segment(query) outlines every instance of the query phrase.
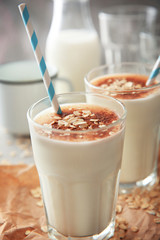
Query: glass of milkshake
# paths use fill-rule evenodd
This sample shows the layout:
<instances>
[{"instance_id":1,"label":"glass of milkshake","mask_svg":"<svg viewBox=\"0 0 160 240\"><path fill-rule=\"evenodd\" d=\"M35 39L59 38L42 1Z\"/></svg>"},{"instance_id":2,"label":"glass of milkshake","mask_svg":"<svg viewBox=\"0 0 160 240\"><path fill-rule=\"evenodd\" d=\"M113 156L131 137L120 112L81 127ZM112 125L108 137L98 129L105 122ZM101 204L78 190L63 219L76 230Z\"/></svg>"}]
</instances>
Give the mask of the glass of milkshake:
<instances>
[{"instance_id":1,"label":"glass of milkshake","mask_svg":"<svg viewBox=\"0 0 160 240\"><path fill-rule=\"evenodd\" d=\"M87 240L92 239L96 240L105 238L108 239L113 235L114 231L115 207L118 191L124 136L126 110L123 104L117 100L111 97L95 93L69 93L57 95L58 101L62 110L62 115L58 115L54 113L48 98L45 98L34 104L28 111L28 117L35 163L38 171L42 192L48 228L49 237L52 239L78 239Z\"/></svg>"},{"instance_id":2,"label":"glass of milkshake","mask_svg":"<svg viewBox=\"0 0 160 240\"><path fill-rule=\"evenodd\" d=\"M155 183L157 176L157 164L159 144L159 138L158 136L160 120L160 76L156 79L155 83L150 86L146 86L146 82L151 72L152 67L141 63L131 63L123 63L112 65L101 66L90 71L85 78L85 85L87 91L95 92L112 96L125 104L127 111L126 127L121 171L120 182L120 192L130 192L135 187L142 187L151 186Z\"/></svg>"}]
</instances>

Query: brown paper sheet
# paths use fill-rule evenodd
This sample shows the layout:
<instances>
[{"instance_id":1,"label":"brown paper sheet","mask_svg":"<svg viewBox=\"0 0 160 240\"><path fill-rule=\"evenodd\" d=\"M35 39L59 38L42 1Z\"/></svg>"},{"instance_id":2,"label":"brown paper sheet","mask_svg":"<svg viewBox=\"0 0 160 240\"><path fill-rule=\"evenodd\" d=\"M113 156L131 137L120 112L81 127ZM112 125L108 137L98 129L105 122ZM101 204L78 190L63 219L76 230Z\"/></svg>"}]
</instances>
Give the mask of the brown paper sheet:
<instances>
[{"instance_id":1,"label":"brown paper sheet","mask_svg":"<svg viewBox=\"0 0 160 240\"><path fill-rule=\"evenodd\" d=\"M8 165L10 166L1 165L0 168L0 240L20 240L24 239L29 240L44 240L48 239L47 233L43 232L41 229L45 224L44 210L42 206L38 206L37 203L39 199L35 198L31 193L31 190L39 186L39 181L37 172L35 166L19 165ZM147 240L160 240L160 224L155 223L154 220L155 216L148 214L144 210L130 209L126 203L122 200L118 200L118 204L119 204L123 207L123 211L117 215L126 219L128 223L128 228L125 232L125 237L120 238L126 240L140 239ZM131 231L130 228L134 226L137 226L139 230L136 232ZM119 237L114 239L120 239Z\"/></svg>"},{"instance_id":2,"label":"brown paper sheet","mask_svg":"<svg viewBox=\"0 0 160 240\"><path fill-rule=\"evenodd\" d=\"M35 166L19 165L12 165L8 166L0 166L0 240L20 240L25 239L29 240L30 239L43 240L48 239L47 234L41 231L41 226L45 226L45 220L43 207L40 207L36 204L38 200L31 195L30 190L35 188L39 186L39 182L37 172ZM27 230L31 231L29 235L25 234Z\"/></svg>"}]
</instances>

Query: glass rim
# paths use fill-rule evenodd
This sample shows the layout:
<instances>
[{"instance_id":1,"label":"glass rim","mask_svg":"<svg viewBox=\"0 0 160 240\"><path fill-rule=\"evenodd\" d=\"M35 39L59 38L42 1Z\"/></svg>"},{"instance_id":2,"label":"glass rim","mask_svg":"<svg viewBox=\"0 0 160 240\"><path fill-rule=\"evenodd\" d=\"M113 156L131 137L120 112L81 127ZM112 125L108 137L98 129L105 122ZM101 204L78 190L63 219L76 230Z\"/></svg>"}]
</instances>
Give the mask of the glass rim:
<instances>
[{"instance_id":1,"label":"glass rim","mask_svg":"<svg viewBox=\"0 0 160 240\"><path fill-rule=\"evenodd\" d=\"M110 18L116 15L116 17L123 17L121 18L133 17L137 18L137 16L144 16L142 15L148 12L148 11L155 14L155 16L158 12L157 8L153 6L149 5L141 5L135 4L137 5L130 4L132 5L128 4L127 5L121 4L123 5L117 5L108 7L106 11L105 10L101 11L98 15L100 19L101 17L106 18ZM125 10L131 10L126 12L125 11Z\"/></svg>"},{"instance_id":2,"label":"glass rim","mask_svg":"<svg viewBox=\"0 0 160 240\"><path fill-rule=\"evenodd\" d=\"M103 94L96 93L82 92L68 92L70 93L66 93L56 94L57 98L66 95L64 96L77 95L88 95L86 94L92 95L103 98L112 100L113 101L117 103L123 109L123 113L122 116L117 116L120 118L114 122L105 126L106 127L97 128L93 129L81 130L70 130L68 133L75 134L80 134L89 133L106 130L119 124L124 121L127 115L127 110L124 104L120 101L119 100L107 95ZM27 112L27 117L29 121L31 121L34 126L36 126L40 129L44 129L50 132L61 134L67 133L67 132L66 130L50 128L46 126L40 124L34 121L35 120L31 117L32 111L33 113L34 108L45 101L49 101L47 102L51 105L50 106L42 110L52 107L50 102L49 97L45 97L36 102L31 105Z\"/></svg>"},{"instance_id":3,"label":"glass rim","mask_svg":"<svg viewBox=\"0 0 160 240\"><path fill-rule=\"evenodd\" d=\"M4 69L11 66L12 67L14 65L21 65L21 67L25 65L26 64L30 64L30 66L34 64L34 67L36 67L39 76L33 77L28 77L29 79L28 81L27 77L24 81L24 79L17 80L16 78L12 79L11 77L4 77L0 76L0 84L7 85L26 85L39 84L43 83L43 79L40 73L36 61L32 59L27 59L29 60L24 60L10 61L2 63L0 69L0 73L5 70L2 69ZM55 66L51 68L51 66L49 66L49 69L51 69L50 76L51 79L54 79L58 77L58 70ZM27 69L30 70L30 67Z\"/></svg>"},{"instance_id":4,"label":"glass rim","mask_svg":"<svg viewBox=\"0 0 160 240\"><path fill-rule=\"evenodd\" d=\"M88 80L90 74L91 74L96 71L102 70L110 67L126 65L144 66L151 67L151 64L140 63L136 62L124 62L120 63L108 65L107 64L99 66L95 68L90 71L85 75L84 80L86 83L88 85L94 89L101 90L114 94L118 94L131 93L136 92L134 93L142 92L154 89L158 87L160 87L160 82L157 83L151 86L148 86L136 89L122 90L110 90L99 87L92 84L91 81ZM106 75L125 74L129 74L126 72L127 73L119 72L115 72L110 74L105 74L98 76L101 77L102 77ZM138 75L142 75L147 76L144 74L136 74ZM134 73L130 72L130 74L132 74L137 75L133 72ZM151 70L153 67L152 65L152 67ZM96 76L95 79L97 78Z\"/></svg>"}]
</instances>

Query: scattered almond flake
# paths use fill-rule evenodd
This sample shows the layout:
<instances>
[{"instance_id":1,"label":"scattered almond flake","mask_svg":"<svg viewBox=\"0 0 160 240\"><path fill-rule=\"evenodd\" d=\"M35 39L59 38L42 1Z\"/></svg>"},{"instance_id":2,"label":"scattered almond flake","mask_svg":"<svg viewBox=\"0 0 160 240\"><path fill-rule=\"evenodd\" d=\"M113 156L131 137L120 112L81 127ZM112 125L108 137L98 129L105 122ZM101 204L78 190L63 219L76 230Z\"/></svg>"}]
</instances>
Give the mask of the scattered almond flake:
<instances>
[{"instance_id":1,"label":"scattered almond flake","mask_svg":"<svg viewBox=\"0 0 160 240\"><path fill-rule=\"evenodd\" d=\"M7 143L8 146L12 145L12 141L10 140L8 140Z\"/></svg>"},{"instance_id":2,"label":"scattered almond flake","mask_svg":"<svg viewBox=\"0 0 160 240\"><path fill-rule=\"evenodd\" d=\"M157 211L156 216L160 218L160 212L159 214Z\"/></svg>"},{"instance_id":3,"label":"scattered almond flake","mask_svg":"<svg viewBox=\"0 0 160 240\"><path fill-rule=\"evenodd\" d=\"M124 89L131 89L133 86L133 82L126 82L124 85Z\"/></svg>"},{"instance_id":4,"label":"scattered almond flake","mask_svg":"<svg viewBox=\"0 0 160 240\"><path fill-rule=\"evenodd\" d=\"M77 121L78 119L78 117L72 117L66 120L68 120L68 123L73 123Z\"/></svg>"},{"instance_id":5,"label":"scattered almond flake","mask_svg":"<svg viewBox=\"0 0 160 240\"><path fill-rule=\"evenodd\" d=\"M44 233L47 233L48 231L48 229L46 225L44 226L42 226L41 229Z\"/></svg>"},{"instance_id":6,"label":"scattered almond flake","mask_svg":"<svg viewBox=\"0 0 160 240\"><path fill-rule=\"evenodd\" d=\"M74 111L73 114L77 116L81 115L79 111Z\"/></svg>"},{"instance_id":7,"label":"scattered almond flake","mask_svg":"<svg viewBox=\"0 0 160 240\"><path fill-rule=\"evenodd\" d=\"M43 201L41 200L37 202L36 201L36 205L39 207L43 207Z\"/></svg>"},{"instance_id":8,"label":"scattered almond flake","mask_svg":"<svg viewBox=\"0 0 160 240\"><path fill-rule=\"evenodd\" d=\"M80 126L79 127L81 128L85 128L89 125L86 123L82 123L78 125Z\"/></svg>"},{"instance_id":9,"label":"scattered almond flake","mask_svg":"<svg viewBox=\"0 0 160 240\"><path fill-rule=\"evenodd\" d=\"M109 83L112 82L112 79L109 79L108 81Z\"/></svg>"},{"instance_id":10,"label":"scattered almond flake","mask_svg":"<svg viewBox=\"0 0 160 240\"><path fill-rule=\"evenodd\" d=\"M30 230L26 230L25 235L27 236L32 232Z\"/></svg>"},{"instance_id":11,"label":"scattered almond flake","mask_svg":"<svg viewBox=\"0 0 160 240\"><path fill-rule=\"evenodd\" d=\"M1 160L0 163L2 165L11 165L11 162L7 159L5 158Z\"/></svg>"},{"instance_id":12,"label":"scattered almond flake","mask_svg":"<svg viewBox=\"0 0 160 240\"><path fill-rule=\"evenodd\" d=\"M15 157L17 155L16 151L12 151L12 153L11 151L9 155L12 157Z\"/></svg>"},{"instance_id":13,"label":"scattered almond flake","mask_svg":"<svg viewBox=\"0 0 160 240\"><path fill-rule=\"evenodd\" d=\"M41 198L41 194L42 196L40 187L36 187L38 188L32 189L30 191L31 193L34 198Z\"/></svg>"},{"instance_id":14,"label":"scattered almond flake","mask_svg":"<svg viewBox=\"0 0 160 240\"><path fill-rule=\"evenodd\" d=\"M37 202L36 205L40 207L44 206L43 205L43 201L41 200Z\"/></svg>"},{"instance_id":15,"label":"scattered almond flake","mask_svg":"<svg viewBox=\"0 0 160 240\"><path fill-rule=\"evenodd\" d=\"M81 119L76 121L72 124L76 126L86 124L87 126L87 122L86 122Z\"/></svg>"},{"instance_id":16,"label":"scattered almond flake","mask_svg":"<svg viewBox=\"0 0 160 240\"><path fill-rule=\"evenodd\" d=\"M120 200L126 200L127 199L127 195L123 194L121 195L119 195L118 198Z\"/></svg>"},{"instance_id":17,"label":"scattered almond flake","mask_svg":"<svg viewBox=\"0 0 160 240\"><path fill-rule=\"evenodd\" d=\"M148 209L150 210L154 210L155 207L152 205L150 205Z\"/></svg>"},{"instance_id":18,"label":"scattered almond flake","mask_svg":"<svg viewBox=\"0 0 160 240\"><path fill-rule=\"evenodd\" d=\"M69 127L71 128L75 128L77 127L72 124L70 124Z\"/></svg>"},{"instance_id":19,"label":"scattered almond flake","mask_svg":"<svg viewBox=\"0 0 160 240\"><path fill-rule=\"evenodd\" d=\"M28 148L30 144L24 143L20 143L22 144L17 144L17 145L21 150L25 150L28 149Z\"/></svg>"},{"instance_id":20,"label":"scattered almond flake","mask_svg":"<svg viewBox=\"0 0 160 240\"><path fill-rule=\"evenodd\" d=\"M85 118L86 118L90 116L89 114L84 114L82 115L84 119Z\"/></svg>"},{"instance_id":21,"label":"scattered almond flake","mask_svg":"<svg viewBox=\"0 0 160 240\"><path fill-rule=\"evenodd\" d=\"M113 120L112 123L115 123L117 121Z\"/></svg>"},{"instance_id":22,"label":"scattered almond flake","mask_svg":"<svg viewBox=\"0 0 160 240\"><path fill-rule=\"evenodd\" d=\"M23 144L23 139L22 138L18 138L17 140L16 138L16 145L20 145Z\"/></svg>"},{"instance_id":23,"label":"scattered almond flake","mask_svg":"<svg viewBox=\"0 0 160 240\"><path fill-rule=\"evenodd\" d=\"M106 125L102 124L100 124L99 127L100 128L106 127Z\"/></svg>"},{"instance_id":24,"label":"scattered almond flake","mask_svg":"<svg viewBox=\"0 0 160 240\"><path fill-rule=\"evenodd\" d=\"M140 207L136 206L138 205L132 204L128 206L130 209L138 209Z\"/></svg>"},{"instance_id":25,"label":"scattered almond flake","mask_svg":"<svg viewBox=\"0 0 160 240\"><path fill-rule=\"evenodd\" d=\"M32 156L32 152L27 149L28 150L24 150L21 154L20 156L23 158L31 157Z\"/></svg>"},{"instance_id":26,"label":"scattered almond flake","mask_svg":"<svg viewBox=\"0 0 160 240\"><path fill-rule=\"evenodd\" d=\"M95 122L100 120L99 119L90 119L91 122Z\"/></svg>"},{"instance_id":27,"label":"scattered almond flake","mask_svg":"<svg viewBox=\"0 0 160 240\"><path fill-rule=\"evenodd\" d=\"M69 125L69 123L63 120L59 120L58 123L59 126L64 126L62 125L67 126Z\"/></svg>"},{"instance_id":28,"label":"scattered almond flake","mask_svg":"<svg viewBox=\"0 0 160 240\"><path fill-rule=\"evenodd\" d=\"M116 213L121 213L123 208L122 207L121 205L117 205L116 208Z\"/></svg>"},{"instance_id":29,"label":"scattered almond flake","mask_svg":"<svg viewBox=\"0 0 160 240\"><path fill-rule=\"evenodd\" d=\"M119 226L119 228L123 230L127 230L128 228L128 226L123 223L120 223Z\"/></svg>"},{"instance_id":30,"label":"scattered almond flake","mask_svg":"<svg viewBox=\"0 0 160 240\"><path fill-rule=\"evenodd\" d=\"M153 210L146 210L147 213L151 215L156 215L156 212Z\"/></svg>"},{"instance_id":31,"label":"scattered almond flake","mask_svg":"<svg viewBox=\"0 0 160 240\"><path fill-rule=\"evenodd\" d=\"M137 226L133 226L129 229L131 229L131 231L135 232L135 233L139 231L139 228Z\"/></svg>"},{"instance_id":32,"label":"scattered almond flake","mask_svg":"<svg viewBox=\"0 0 160 240\"><path fill-rule=\"evenodd\" d=\"M86 114L91 115L91 111L89 110L82 110L83 114Z\"/></svg>"},{"instance_id":33,"label":"scattered almond flake","mask_svg":"<svg viewBox=\"0 0 160 240\"><path fill-rule=\"evenodd\" d=\"M128 223L125 218L124 218L120 216L116 216L116 219L118 223L125 223L123 224L128 225Z\"/></svg>"},{"instance_id":34,"label":"scattered almond flake","mask_svg":"<svg viewBox=\"0 0 160 240\"><path fill-rule=\"evenodd\" d=\"M147 209L149 207L149 203L144 203L141 205L141 209Z\"/></svg>"},{"instance_id":35,"label":"scattered almond flake","mask_svg":"<svg viewBox=\"0 0 160 240\"><path fill-rule=\"evenodd\" d=\"M138 84L134 86L136 87L134 88L138 89L142 87L140 84Z\"/></svg>"},{"instance_id":36,"label":"scattered almond flake","mask_svg":"<svg viewBox=\"0 0 160 240\"><path fill-rule=\"evenodd\" d=\"M160 218L155 218L154 221L156 224L160 224Z\"/></svg>"},{"instance_id":37,"label":"scattered almond flake","mask_svg":"<svg viewBox=\"0 0 160 240\"><path fill-rule=\"evenodd\" d=\"M52 126L56 121L57 120L53 120L50 124L46 124L48 126L46 127L52 128ZM45 126L45 124L43 125Z\"/></svg>"},{"instance_id":38,"label":"scattered almond flake","mask_svg":"<svg viewBox=\"0 0 160 240\"><path fill-rule=\"evenodd\" d=\"M67 120L70 119L74 119L74 114L68 114L70 115L66 115L63 119Z\"/></svg>"}]
</instances>

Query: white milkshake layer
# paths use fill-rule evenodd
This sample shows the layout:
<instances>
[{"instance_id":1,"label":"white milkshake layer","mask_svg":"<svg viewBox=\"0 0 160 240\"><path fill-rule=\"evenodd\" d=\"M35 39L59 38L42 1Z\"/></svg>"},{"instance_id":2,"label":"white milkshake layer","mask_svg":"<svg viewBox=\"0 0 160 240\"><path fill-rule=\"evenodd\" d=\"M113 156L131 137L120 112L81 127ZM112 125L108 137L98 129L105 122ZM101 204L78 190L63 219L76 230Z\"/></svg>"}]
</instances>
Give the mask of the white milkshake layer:
<instances>
[{"instance_id":1,"label":"white milkshake layer","mask_svg":"<svg viewBox=\"0 0 160 240\"><path fill-rule=\"evenodd\" d=\"M126 107L127 111L126 126L125 134L124 147L122 161L122 165L120 179L120 183L134 183L138 181L142 181L155 171L157 159L158 159L159 137L160 109L160 86L152 85L154 86L146 88L145 83L148 77L144 75L131 74L120 73L122 74L115 74L102 76L91 81L94 86L98 87L96 90L90 86L91 87L87 86L87 90L98 91L101 89L101 93L105 93L114 97L118 99L123 102Z\"/></svg>"},{"instance_id":2,"label":"white milkshake layer","mask_svg":"<svg viewBox=\"0 0 160 240\"><path fill-rule=\"evenodd\" d=\"M158 141L159 136L158 131L159 133L160 113L160 89L152 94L144 98L131 100L123 100L124 103L127 109L126 128L125 135L123 156L121 173L120 180L121 183L125 183L139 181L144 179L154 172L156 164L158 158L159 140Z\"/></svg>"},{"instance_id":3,"label":"white milkshake layer","mask_svg":"<svg viewBox=\"0 0 160 240\"><path fill-rule=\"evenodd\" d=\"M56 33L54 37L51 30L47 39L46 48L46 58L48 63L52 66L52 65L57 67L59 72L59 76L71 80L73 87L75 91L80 91L84 88L83 84L83 80L85 75L88 71L94 67L98 66L100 63L100 45L97 33L95 32L91 32L84 30L78 30L72 29L74 30L63 30L57 37Z\"/></svg>"},{"instance_id":4,"label":"white milkshake layer","mask_svg":"<svg viewBox=\"0 0 160 240\"><path fill-rule=\"evenodd\" d=\"M87 141L67 141L51 138L44 136L34 129L32 129L32 144L34 152L34 158L39 174L43 195L46 213L48 220L48 224L62 234L66 236L79 237L93 235L101 233L110 223L114 217L113 215L117 190L117 181L120 169L124 135L124 128L120 129L112 135L108 135L102 138Z\"/></svg>"}]
</instances>

